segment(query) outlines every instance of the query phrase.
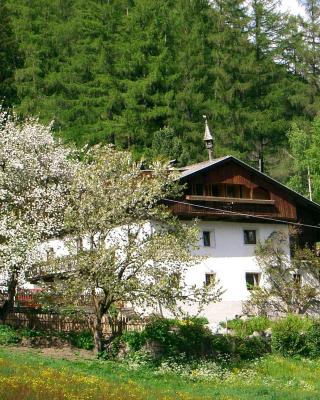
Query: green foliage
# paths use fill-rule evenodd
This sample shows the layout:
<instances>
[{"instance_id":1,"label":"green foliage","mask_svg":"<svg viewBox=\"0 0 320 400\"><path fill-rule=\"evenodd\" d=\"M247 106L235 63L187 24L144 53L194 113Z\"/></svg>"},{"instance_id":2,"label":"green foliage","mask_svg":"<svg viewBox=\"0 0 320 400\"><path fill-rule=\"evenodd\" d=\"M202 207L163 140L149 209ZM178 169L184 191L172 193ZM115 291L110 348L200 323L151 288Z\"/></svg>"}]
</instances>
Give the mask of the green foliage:
<instances>
[{"instance_id":1,"label":"green foliage","mask_svg":"<svg viewBox=\"0 0 320 400\"><path fill-rule=\"evenodd\" d=\"M119 353L122 341L122 337L121 336L117 336L109 343L106 349L106 350L101 351L98 355L99 358L105 360L114 360L118 358Z\"/></svg>"},{"instance_id":2,"label":"green foliage","mask_svg":"<svg viewBox=\"0 0 320 400\"><path fill-rule=\"evenodd\" d=\"M182 356L185 360L207 358L213 358L221 361L226 359L245 360L249 360L260 357L270 352L270 345L264 338L247 338L238 336L214 334L207 327L207 320L204 318L191 318L183 320L169 319L154 317L147 325L144 331L140 333L136 332L130 332L122 335L121 340L129 344L131 350L139 352L147 342L157 342L162 345L161 354L162 358L173 358L180 364ZM259 326L263 326L261 321Z\"/></svg>"},{"instance_id":3,"label":"green foliage","mask_svg":"<svg viewBox=\"0 0 320 400\"><path fill-rule=\"evenodd\" d=\"M196 318L194 317L183 320L161 318L155 317L147 324L142 334L145 341L155 341L160 343L163 347L163 353L165 356L172 355L184 354L188 357L199 357L203 356L209 352L211 347L211 339L212 335L207 326L208 321L204 318Z\"/></svg>"},{"instance_id":4,"label":"green foliage","mask_svg":"<svg viewBox=\"0 0 320 400\"><path fill-rule=\"evenodd\" d=\"M220 359L220 358L224 359L226 356L230 359L232 355L234 350L234 339L231 335L227 335L217 334L212 336L211 341L211 345L212 353L213 357Z\"/></svg>"},{"instance_id":5,"label":"green foliage","mask_svg":"<svg viewBox=\"0 0 320 400\"><path fill-rule=\"evenodd\" d=\"M250 335L254 332L262 332L269 328L271 324L269 318L262 316L257 316L259 317L254 317L246 319L236 319L228 321L228 324L224 323L220 324L224 327L227 327L233 331L234 331L237 336L242 337L246 337Z\"/></svg>"},{"instance_id":6,"label":"green foliage","mask_svg":"<svg viewBox=\"0 0 320 400\"><path fill-rule=\"evenodd\" d=\"M307 355L311 358L319 358L320 356L320 320L315 320L317 321L313 321L312 325L307 329L305 334L306 338L306 349Z\"/></svg>"},{"instance_id":7,"label":"green foliage","mask_svg":"<svg viewBox=\"0 0 320 400\"><path fill-rule=\"evenodd\" d=\"M4 325L0 325L0 345L6 345L19 343L21 339L20 337L14 329L8 326Z\"/></svg>"},{"instance_id":8,"label":"green foliage","mask_svg":"<svg viewBox=\"0 0 320 400\"><path fill-rule=\"evenodd\" d=\"M246 361L247 360L251 360L262 357L267 354L271 351L270 343L266 339L261 337L238 338L236 336L234 346L234 356L238 356L242 360Z\"/></svg>"},{"instance_id":9,"label":"green foliage","mask_svg":"<svg viewBox=\"0 0 320 400\"><path fill-rule=\"evenodd\" d=\"M287 317L276 321L273 323L272 332L272 350L284 356L307 355L307 345L306 332L312 325L312 320L295 315L288 315Z\"/></svg>"},{"instance_id":10,"label":"green foliage","mask_svg":"<svg viewBox=\"0 0 320 400\"><path fill-rule=\"evenodd\" d=\"M23 0L6 0L8 12L1 8L0 53L0 78L4 73L4 79L0 79L0 97L5 93L21 115L38 115L43 122L54 119L54 128L58 135L77 144L113 143L120 148L129 148L136 158L178 158L181 164L204 160L206 154L202 141L203 123L201 114L207 114L217 139L216 156L232 153L249 161L263 154L269 163L276 164L275 151L286 146L286 132L292 120L303 122L314 117L319 101L317 77L310 63L318 58L316 49L311 49L306 39L311 34L318 46L316 22L286 18L278 12L273 0L260 0L248 2L243 0L189 1L123 0L119 1L71 0L66 1L54 0L29 1ZM16 58L17 44L25 59L23 64ZM9 91L17 89L19 100Z\"/></svg>"},{"instance_id":11,"label":"green foliage","mask_svg":"<svg viewBox=\"0 0 320 400\"><path fill-rule=\"evenodd\" d=\"M83 331L79 332L75 331L65 332L59 332L48 330L39 330L26 328L16 329L10 328L7 326L3 327L8 329L13 332L14 332L17 337L21 340L21 338L33 339L36 338L59 338L67 341L73 346L80 349L92 350L94 346L93 341L93 335L91 331Z\"/></svg>"},{"instance_id":12,"label":"green foliage","mask_svg":"<svg viewBox=\"0 0 320 400\"><path fill-rule=\"evenodd\" d=\"M12 27L10 15L6 5L6 0L0 0L0 105L2 102L5 107L12 106L17 101L16 84L14 76L17 68L22 66L22 58L18 48L18 44L14 33Z\"/></svg>"},{"instance_id":13,"label":"green foliage","mask_svg":"<svg viewBox=\"0 0 320 400\"><path fill-rule=\"evenodd\" d=\"M122 340L129 345L130 349L134 350L132 351L136 351L140 350L145 343L145 336L143 333L135 331L131 331L123 334L121 337Z\"/></svg>"},{"instance_id":14,"label":"green foliage","mask_svg":"<svg viewBox=\"0 0 320 400\"><path fill-rule=\"evenodd\" d=\"M94 348L93 335L91 331L84 331L80 332L68 332L67 337L70 342L70 344L80 349L91 350Z\"/></svg>"}]
</instances>

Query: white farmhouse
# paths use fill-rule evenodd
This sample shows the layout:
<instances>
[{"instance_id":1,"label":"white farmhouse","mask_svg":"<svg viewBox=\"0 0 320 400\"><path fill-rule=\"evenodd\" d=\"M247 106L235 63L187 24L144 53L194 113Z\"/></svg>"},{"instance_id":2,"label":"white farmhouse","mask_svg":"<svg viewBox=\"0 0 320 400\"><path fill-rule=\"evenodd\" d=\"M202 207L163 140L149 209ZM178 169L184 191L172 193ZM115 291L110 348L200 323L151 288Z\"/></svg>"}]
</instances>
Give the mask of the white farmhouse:
<instances>
[{"instance_id":1,"label":"white farmhouse","mask_svg":"<svg viewBox=\"0 0 320 400\"><path fill-rule=\"evenodd\" d=\"M210 324L214 325L219 322L242 314L242 303L249 298L251 286L263 285L263 278L255 257L255 246L260 241L265 241L273 232L278 231L285 233L287 238L286 252L290 258L290 249L293 244L300 246L308 246L315 249L316 243L320 241L320 206L243 162L232 156L228 156L213 160L211 152L213 141L206 122L205 140L209 153L209 161L191 165L181 169L180 182L186 185L185 194L178 200L168 201L168 205L179 218L187 220L197 218L199 222L200 238L198 254L206 257L199 265L190 269L187 276L188 283L204 285L214 276L219 280L225 292L221 302L207 306L202 314L209 319ZM294 237L290 235L289 226L299 224ZM195 311L190 308L190 314Z\"/></svg>"},{"instance_id":2,"label":"white farmhouse","mask_svg":"<svg viewBox=\"0 0 320 400\"><path fill-rule=\"evenodd\" d=\"M163 199L175 215L187 222L197 218L199 222L199 248L195 253L205 257L198 265L190 268L186 277L187 283L202 286L209 283L213 276L217 278L225 291L221 302L207 306L201 314L207 317L212 327L226 319L230 319L242 314L242 304L248 297L252 286L263 285L263 278L255 257L255 246L260 241L265 241L274 231L282 231L288 238L286 250L289 257L293 239L296 245L314 247L320 240L320 206L231 155L213 160L211 152L213 141L207 124L206 123L205 140L209 153L209 161L180 168L180 182L186 186L182 197L174 200ZM68 254L62 240L50 241L54 251L59 257ZM292 223L301 225L294 237L290 237L289 227ZM198 312L194 307L186 310L191 314Z\"/></svg>"}]
</instances>

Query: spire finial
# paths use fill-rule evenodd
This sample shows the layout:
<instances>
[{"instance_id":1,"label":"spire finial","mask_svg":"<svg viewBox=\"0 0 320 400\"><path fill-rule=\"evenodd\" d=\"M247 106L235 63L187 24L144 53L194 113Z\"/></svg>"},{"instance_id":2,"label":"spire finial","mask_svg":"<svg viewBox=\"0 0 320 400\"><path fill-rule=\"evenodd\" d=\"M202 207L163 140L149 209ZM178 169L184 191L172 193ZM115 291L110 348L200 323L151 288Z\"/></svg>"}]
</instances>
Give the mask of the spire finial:
<instances>
[{"instance_id":1,"label":"spire finial","mask_svg":"<svg viewBox=\"0 0 320 400\"><path fill-rule=\"evenodd\" d=\"M205 115L203 115L203 117L205 121L205 131L203 140L204 140L206 147L208 151L209 158L210 162L213 158L213 152L214 140L211 134L210 129L208 123L207 116Z\"/></svg>"}]
</instances>

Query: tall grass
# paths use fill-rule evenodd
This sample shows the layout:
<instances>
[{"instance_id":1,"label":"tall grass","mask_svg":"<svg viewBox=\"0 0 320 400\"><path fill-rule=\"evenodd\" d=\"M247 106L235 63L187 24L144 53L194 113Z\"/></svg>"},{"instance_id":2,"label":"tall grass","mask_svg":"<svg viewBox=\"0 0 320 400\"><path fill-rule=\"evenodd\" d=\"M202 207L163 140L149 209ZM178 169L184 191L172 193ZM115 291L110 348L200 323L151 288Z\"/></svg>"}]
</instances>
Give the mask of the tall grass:
<instances>
[{"instance_id":1,"label":"tall grass","mask_svg":"<svg viewBox=\"0 0 320 400\"><path fill-rule=\"evenodd\" d=\"M133 369L128 365L114 362L53 360L34 353L22 352L18 349L10 350L0 347L0 400L133 400L198 400L202 399L225 400L320 400L320 360L291 359L278 356L268 356L262 359L249 363L242 369L233 369L222 375L217 380L209 373L205 380L195 377L191 380L174 371L170 370L160 372L144 367Z\"/></svg>"}]
</instances>

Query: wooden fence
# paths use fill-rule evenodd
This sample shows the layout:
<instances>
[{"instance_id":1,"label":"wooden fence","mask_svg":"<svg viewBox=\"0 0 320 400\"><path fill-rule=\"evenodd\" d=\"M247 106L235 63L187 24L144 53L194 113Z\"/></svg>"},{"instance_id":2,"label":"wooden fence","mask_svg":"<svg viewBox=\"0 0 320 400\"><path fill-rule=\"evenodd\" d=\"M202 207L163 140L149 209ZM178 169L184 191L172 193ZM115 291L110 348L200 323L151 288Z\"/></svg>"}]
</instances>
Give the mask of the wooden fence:
<instances>
[{"instance_id":1,"label":"wooden fence","mask_svg":"<svg viewBox=\"0 0 320 400\"><path fill-rule=\"evenodd\" d=\"M7 315L6 324L19 328L26 328L38 330L44 330L60 332L81 331L92 329L91 328L89 320L72 318L53 313L46 313L35 310L17 310ZM145 328L146 320L134 320L126 317L122 317L113 321L111 325L106 318L103 321L103 332L105 336L109 336L113 332L137 331L141 331Z\"/></svg>"}]
</instances>

